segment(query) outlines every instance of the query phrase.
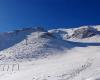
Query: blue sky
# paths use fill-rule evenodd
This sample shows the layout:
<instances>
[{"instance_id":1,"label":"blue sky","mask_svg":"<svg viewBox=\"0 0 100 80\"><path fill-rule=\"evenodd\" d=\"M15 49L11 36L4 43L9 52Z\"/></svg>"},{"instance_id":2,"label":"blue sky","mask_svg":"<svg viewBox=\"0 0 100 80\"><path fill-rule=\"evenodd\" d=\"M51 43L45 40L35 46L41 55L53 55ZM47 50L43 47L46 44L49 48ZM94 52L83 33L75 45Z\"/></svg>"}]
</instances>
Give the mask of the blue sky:
<instances>
[{"instance_id":1,"label":"blue sky","mask_svg":"<svg viewBox=\"0 0 100 80\"><path fill-rule=\"evenodd\" d=\"M100 0L0 0L0 31L7 31L16 29L24 27L28 27L41 25L47 28L55 28L63 26L69 26L66 28L73 27L83 25L99 25L100 23Z\"/></svg>"}]
</instances>

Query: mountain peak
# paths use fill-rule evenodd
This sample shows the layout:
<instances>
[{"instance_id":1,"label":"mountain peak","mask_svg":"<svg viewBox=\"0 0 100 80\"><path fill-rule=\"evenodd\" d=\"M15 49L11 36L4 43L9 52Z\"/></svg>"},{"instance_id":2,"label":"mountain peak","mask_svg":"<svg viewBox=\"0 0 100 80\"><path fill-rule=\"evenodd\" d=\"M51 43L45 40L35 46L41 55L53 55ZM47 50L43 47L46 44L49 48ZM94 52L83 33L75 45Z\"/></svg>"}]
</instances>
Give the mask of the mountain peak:
<instances>
[{"instance_id":1,"label":"mountain peak","mask_svg":"<svg viewBox=\"0 0 100 80\"><path fill-rule=\"evenodd\" d=\"M98 34L98 30L97 29L93 27L88 26L86 27L81 27L73 32L73 33L71 37L76 38L82 38L80 39L85 38L91 37L97 34Z\"/></svg>"}]
</instances>

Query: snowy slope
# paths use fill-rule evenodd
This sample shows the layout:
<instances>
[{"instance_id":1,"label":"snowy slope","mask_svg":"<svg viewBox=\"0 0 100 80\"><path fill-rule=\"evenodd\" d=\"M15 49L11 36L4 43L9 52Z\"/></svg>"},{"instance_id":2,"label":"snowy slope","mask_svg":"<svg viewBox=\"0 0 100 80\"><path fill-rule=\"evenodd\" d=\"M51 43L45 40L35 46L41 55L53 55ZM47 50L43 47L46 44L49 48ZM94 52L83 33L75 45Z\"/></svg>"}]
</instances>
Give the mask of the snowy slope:
<instances>
[{"instance_id":1,"label":"snowy slope","mask_svg":"<svg viewBox=\"0 0 100 80\"><path fill-rule=\"evenodd\" d=\"M63 51L71 48L72 45L69 43L63 40L59 40L55 38L55 37L51 35L47 32L41 31L25 30L26 31L21 31L16 34L13 32L8 35L10 36L6 35L4 36L5 38L6 39L2 38L2 41L1 41L3 45L1 45L1 49L2 48L5 50L1 50L0 53L0 59L3 60L19 60L35 58L42 57L40 58L48 56L49 54L52 55L57 51L58 53L56 54L58 54Z\"/></svg>"},{"instance_id":2,"label":"snowy slope","mask_svg":"<svg viewBox=\"0 0 100 80\"><path fill-rule=\"evenodd\" d=\"M82 25L82 27L78 28L68 29L58 29L50 30L47 32L43 30L40 31L32 29L26 30L28 29L18 31L18 33L15 32L3 33L0 34L1 38L0 41L2 45L0 45L0 80L100 80L100 35L98 34L91 36L92 37L82 38L83 39L68 37L72 35L73 35L74 31L78 29L82 29L83 27ZM100 27L98 26L92 26L93 28L97 28L98 31L100 31ZM84 26L86 29L87 27L88 26Z\"/></svg>"},{"instance_id":3,"label":"snowy slope","mask_svg":"<svg viewBox=\"0 0 100 80\"><path fill-rule=\"evenodd\" d=\"M49 30L48 32L49 32L57 36L59 40L60 39L67 40L77 42L100 42L100 25L96 25L98 26L83 26L76 28L72 28L68 29L64 28ZM74 38L76 37L73 38L72 36L76 30L85 28L89 28L87 27L93 27L91 28L97 29L97 31L96 35L90 37L84 38L76 38L78 37ZM82 33L78 33L80 34ZM78 35L80 36L82 35ZM60 37L60 38L59 39L59 37Z\"/></svg>"},{"instance_id":4,"label":"snowy slope","mask_svg":"<svg viewBox=\"0 0 100 80\"><path fill-rule=\"evenodd\" d=\"M34 61L36 60L29 62L23 62L19 63L20 67L20 68L17 72L16 66L15 69L14 67L15 71L12 71L9 69L7 72L5 67L5 71L1 71L0 75L3 75L0 78L0 80L23 80L21 79L28 80L86 80L90 78L100 78L100 61L99 63L100 58L99 55L100 57L99 51L100 47L88 47L86 48L75 48L72 50L68 52L64 52L66 53L63 55L62 55L51 57L45 59L41 59ZM13 63L8 63L11 64ZM97 79L92 79L95 80ZM11 68L13 67L9 67Z\"/></svg>"}]
</instances>

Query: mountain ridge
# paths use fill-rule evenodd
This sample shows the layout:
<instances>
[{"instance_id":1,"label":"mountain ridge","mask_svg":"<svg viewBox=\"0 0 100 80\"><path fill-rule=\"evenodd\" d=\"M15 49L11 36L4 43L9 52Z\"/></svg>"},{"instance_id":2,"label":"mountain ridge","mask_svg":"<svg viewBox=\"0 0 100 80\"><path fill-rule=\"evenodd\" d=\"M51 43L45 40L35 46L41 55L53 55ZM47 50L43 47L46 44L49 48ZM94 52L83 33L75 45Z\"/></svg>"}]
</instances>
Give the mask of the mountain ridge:
<instances>
[{"instance_id":1,"label":"mountain ridge","mask_svg":"<svg viewBox=\"0 0 100 80\"><path fill-rule=\"evenodd\" d=\"M1 60L6 59L16 60L17 59L21 59L25 58L25 59L29 58L28 59L32 58L45 57L49 55L55 54L57 50L58 52L59 50L59 53L64 50L69 50L75 47L75 46L77 47L94 46L99 46L100 44L100 35L97 33L93 34L95 35L88 36L86 35L90 35L92 33L97 32L95 31L99 32L98 27L97 29L94 27L90 28L92 27L84 26L83 28L83 26L79 28L63 29L56 29L47 31L44 29L40 27L34 28L26 28L18 30L15 30L11 32L5 33L0 34L1 39L0 40L1 45L0 46L0 58ZM77 35L81 36L80 34L82 34L86 36L88 37L83 38L85 37L79 38L75 36L75 38L74 39L73 34L77 34ZM82 31L80 31L78 35L77 32L78 31L83 29L83 33L81 33ZM88 41L88 43L85 43L86 42ZM82 43L83 41L84 43Z\"/></svg>"},{"instance_id":2,"label":"mountain ridge","mask_svg":"<svg viewBox=\"0 0 100 80\"><path fill-rule=\"evenodd\" d=\"M79 28L63 29L54 29L46 31L45 30L41 28L41 29L26 28L5 33L0 34L0 76L0 80L44 80L100 80L100 34L97 33L100 31L100 27L98 26L99 27L96 26L91 29L87 26L83 27L83 26ZM74 33L74 37L72 36Z\"/></svg>"}]
</instances>

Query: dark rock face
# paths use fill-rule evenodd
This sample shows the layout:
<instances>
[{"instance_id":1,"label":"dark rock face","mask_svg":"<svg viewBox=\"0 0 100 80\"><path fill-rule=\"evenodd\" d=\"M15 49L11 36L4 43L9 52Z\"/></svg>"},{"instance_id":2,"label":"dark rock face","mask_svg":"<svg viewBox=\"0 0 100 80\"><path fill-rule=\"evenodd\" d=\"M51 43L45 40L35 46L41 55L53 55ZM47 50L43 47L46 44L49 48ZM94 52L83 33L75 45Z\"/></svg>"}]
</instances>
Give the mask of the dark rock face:
<instances>
[{"instance_id":1,"label":"dark rock face","mask_svg":"<svg viewBox=\"0 0 100 80\"><path fill-rule=\"evenodd\" d=\"M53 34L52 34L48 32L44 32L39 36L42 38L54 38Z\"/></svg>"},{"instance_id":2,"label":"dark rock face","mask_svg":"<svg viewBox=\"0 0 100 80\"><path fill-rule=\"evenodd\" d=\"M79 38L79 39L91 37L97 34L98 31L96 31L98 30L92 27L85 27L87 28L82 28L75 30L71 37L74 38Z\"/></svg>"}]
</instances>

